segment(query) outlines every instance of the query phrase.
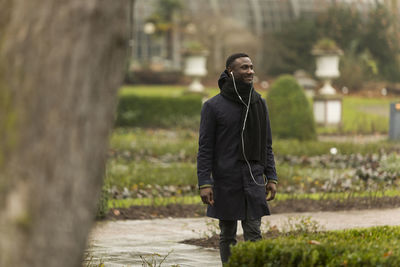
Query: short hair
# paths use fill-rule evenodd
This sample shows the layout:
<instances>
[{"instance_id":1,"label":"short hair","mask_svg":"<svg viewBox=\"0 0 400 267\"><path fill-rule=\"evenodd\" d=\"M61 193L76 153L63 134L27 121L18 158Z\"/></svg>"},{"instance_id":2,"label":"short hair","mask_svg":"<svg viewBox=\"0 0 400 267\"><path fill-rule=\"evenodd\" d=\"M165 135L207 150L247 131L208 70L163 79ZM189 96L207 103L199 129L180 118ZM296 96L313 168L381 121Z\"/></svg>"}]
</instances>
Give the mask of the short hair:
<instances>
[{"instance_id":1,"label":"short hair","mask_svg":"<svg viewBox=\"0 0 400 267\"><path fill-rule=\"evenodd\" d=\"M245 57L250 57L247 54L243 53L236 53L231 55L227 58L226 63L226 68L230 67L233 62L238 58Z\"/></svg>"}]
</instances>

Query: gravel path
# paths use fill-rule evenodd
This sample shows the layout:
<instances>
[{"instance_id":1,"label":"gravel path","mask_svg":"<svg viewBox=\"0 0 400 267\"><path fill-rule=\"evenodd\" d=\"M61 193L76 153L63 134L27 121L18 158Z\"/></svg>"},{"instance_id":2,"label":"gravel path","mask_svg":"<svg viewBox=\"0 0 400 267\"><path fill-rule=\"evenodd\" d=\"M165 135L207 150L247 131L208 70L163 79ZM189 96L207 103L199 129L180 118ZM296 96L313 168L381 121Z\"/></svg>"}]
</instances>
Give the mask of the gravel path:
<instances>
[{"instance_id":1,"label":"gravel path","mask_svg":"<svg viewBox=\"0 0 400 267\"><path fill-rule=\"evenodd\" d=\"M117 221L98 222L92 231L89 240L88 253L92 259L91 263L96 264L101 260L107 267L136 266L142 266L143 261L140 256L149 261L154 260L158 263L169 253L169 255L161 266L171 266L175 264L182 266L220 266L218 250L206 249L195 246L177 243L183 240L193 238L198 238L210 231L210 226L211 219L207 218L183 219L168 219ZM344 229L388 225L400 225L400 208L396 209L331 212L303 213L297 213L279 214L263 218L263 221L282 229L289 217L308 216L317 221L326 230ZM91 265L85 262L84 266ZM242 228L239 227L239 234Z\"/></svg>"}]
</instances>

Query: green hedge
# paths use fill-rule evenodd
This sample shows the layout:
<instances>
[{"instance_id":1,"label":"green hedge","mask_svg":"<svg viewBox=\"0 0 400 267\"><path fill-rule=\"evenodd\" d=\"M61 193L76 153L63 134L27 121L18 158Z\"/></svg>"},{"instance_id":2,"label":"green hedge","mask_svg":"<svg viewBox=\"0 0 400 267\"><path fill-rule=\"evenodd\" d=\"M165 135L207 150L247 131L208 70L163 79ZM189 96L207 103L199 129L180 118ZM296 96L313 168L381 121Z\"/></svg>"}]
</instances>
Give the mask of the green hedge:
<instances>
[{"instance_id":1,"label":"green hedge","mask_svg":"<svg viewBox=\"0 0 400 267\"><path fill-rule=\"evenodd\" d=\"M182 127L193 128L198 127L202 102L202 97L197 95L175 96L142 96L131 94L121 94L119 100L117 110L116 127L161 127L165 128L174 127Z\"/></svg>"},{"instance_id":2,"label":"green hedge","mask_svg":"<svg viewBox=\"0 0 400 267\"><path fill-rule=\"evenodd\" d=\"M227 265L228 267L249 266L302 266L306 267L317 266L392 266L400 266L400 252L399 248L400 244L400 226L393 227L385 226L362 229L356 229L341 231L333 231L314 234L306 234L282 236L275 239L263 240L255 243L249 242L242 243L232 248L232 254Z\"/></svg>"}]
</instances>

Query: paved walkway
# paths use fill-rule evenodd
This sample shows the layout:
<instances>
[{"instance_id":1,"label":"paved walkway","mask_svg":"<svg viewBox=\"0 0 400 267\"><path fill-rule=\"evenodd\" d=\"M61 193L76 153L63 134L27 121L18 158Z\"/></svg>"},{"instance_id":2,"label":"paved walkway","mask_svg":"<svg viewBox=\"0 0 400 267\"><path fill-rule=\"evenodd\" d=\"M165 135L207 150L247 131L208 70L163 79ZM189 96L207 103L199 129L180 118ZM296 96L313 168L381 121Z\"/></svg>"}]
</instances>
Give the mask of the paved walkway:
<instances>
[{"instance_id":1,"label":"paved walkway","mask_svg":"<svg viewBox=\"0 0 400 267\"><path fill-rule=\"evenodd\" d=\"M161 266L169 266L178 265L182 267L187 266L211 267L220 265L218 250L208 249L178 243L179 241L192 238L198 238L210 231L210 218L194 218L192 219L165 219L98 222L90 234L88 252L93 258L91 263L96 264L101 260L107 267L138 266L143 266L141 256L149 261L156 260L158 266L163 257L170 253ZM386 210L370 210L354 211L332 212L279 214L263 218L263 221L282 229L289 217L308 216L317 221L327 230L343 229L387 225L400 225L400 209L390 209ZM154 255L155 252L161 256ZM239 234L241 229L239 226Z\"/></svg>"}]
</instances>

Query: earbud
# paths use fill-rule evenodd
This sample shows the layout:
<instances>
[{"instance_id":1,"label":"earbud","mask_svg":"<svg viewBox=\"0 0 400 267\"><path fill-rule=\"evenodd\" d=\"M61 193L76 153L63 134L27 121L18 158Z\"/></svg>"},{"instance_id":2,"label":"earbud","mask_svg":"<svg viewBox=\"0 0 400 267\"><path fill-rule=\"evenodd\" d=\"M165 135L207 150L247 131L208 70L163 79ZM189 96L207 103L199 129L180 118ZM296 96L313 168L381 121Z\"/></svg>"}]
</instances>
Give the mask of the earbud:
<instances>
[{"instance_id":1,"label":"earbud","mask_svg":"<svg viewBox=\"0 0 400 267\"><path fill-rule=\"evenodd\" d=\"M230 73L232 77L233 81L235 81L235 78L233 72L231 71Z\"/></svg>"}]
</instances>

